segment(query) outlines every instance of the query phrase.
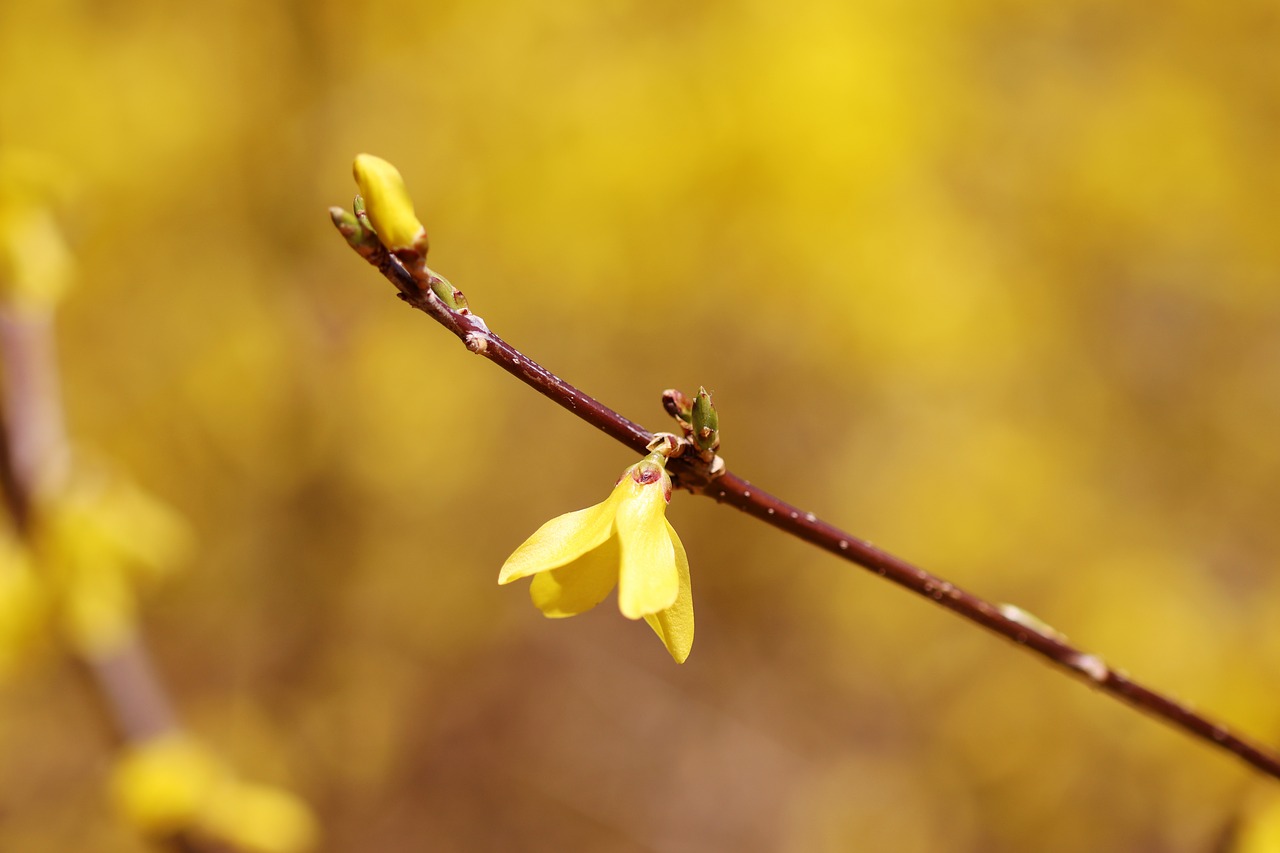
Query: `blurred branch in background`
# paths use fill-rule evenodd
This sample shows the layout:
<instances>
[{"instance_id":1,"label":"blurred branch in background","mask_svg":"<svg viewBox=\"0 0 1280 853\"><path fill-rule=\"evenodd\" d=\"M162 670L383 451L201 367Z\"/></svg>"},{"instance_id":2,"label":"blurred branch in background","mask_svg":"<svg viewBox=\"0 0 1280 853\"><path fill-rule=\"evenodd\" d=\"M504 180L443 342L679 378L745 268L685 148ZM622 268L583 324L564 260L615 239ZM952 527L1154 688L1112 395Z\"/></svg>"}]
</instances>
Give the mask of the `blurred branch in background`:
<instances>
[{"instance_id":1,"label":"blurred branch in background","mask_svg":"<svg viewBox=\"0 0 1280 853\"><path fill-rule=\"evenodd\" d=\"M57 166L35 154L0 152L0 380L3 384L3 486L15 533L0 583L0 622L23 620L23 632L0 623L0 658L18 659L25 633L49 633L69 649L93 687L123 749L111 783L119 807L138 829L169 849L198 853L242 850L257 853L292 853L308 846L315 830L306 808L287 794L238 781L214 754L184 732L137 626L137 586L167 573L188 549L186 526L172 511L102 465L91 464L72 452L64 421L55 336L55 315L73 274L73 260L55 218ZM21 568L24 585L10 583Z\"/></svg>"},{"instance_id":2,"label":"blurred branch in background","mask_svg":"<svg viewBox=\"0 0 1280 853\"><path fill-rule=\"evenodd\" d=\"M1180 702L1143 685L1106 663L1101 657L1070 645L1065 635L1020 608L1007 604L995 605L843 531L745 481L706 458L691 453L669 459L669 470L677 485L735 507L791 535L829 551L946 608L970 622L1015 642L1096 688L1216 748L1230 752L1267 775L1280 779L1280 756ZM425 266L427 235L415 218L397 171L387 165L394 191L385 197L356 198L353 215L338 207L330 208L332 222L353 249L391 281L402 300L430 316L462 340L469 351L484 356L549 399L638 453L652 449L656 436L556 376L494 334L480 317L473 313L454 287ZM381 182L370 183L362 166L373 158L363 154L356 158L356 176L364 193ZM403 236L397 241L379 237L378 228Z\"/></svg>"}]
</instances>

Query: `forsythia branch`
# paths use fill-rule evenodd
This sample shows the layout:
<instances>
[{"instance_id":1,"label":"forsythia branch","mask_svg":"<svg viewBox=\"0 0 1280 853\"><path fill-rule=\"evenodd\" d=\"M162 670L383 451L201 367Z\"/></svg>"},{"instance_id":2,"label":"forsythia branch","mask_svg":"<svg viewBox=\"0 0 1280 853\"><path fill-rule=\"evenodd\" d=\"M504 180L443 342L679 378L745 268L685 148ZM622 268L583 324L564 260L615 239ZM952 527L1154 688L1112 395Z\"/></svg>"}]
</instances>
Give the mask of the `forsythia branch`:
<instances>
[{"instance_id":1,"label":"forsythia branch","mask_svg":"<svg viewBox=\"0 0 1280 853\"><path fill-rule=\"evenodd\" d=\"M74 268L71 253L53 215L52 177L63 171L41 155L0 150L0 449L0 489L13 521L11 530L0 532L0 674L40 640L59 640L93 687L121 743L108 784L120 815L165 848L186 853L298 853L314 844L315 820L303 804L287 792L241 780L215 753L183 730L153 664L138 625L137 585L166 571L186 548L187 530L177 515L114 472L73 458L63 414L54 325L57 306L67 292Z\"/></svg>"},{"instance_id":2,"label":"forsythia branch","mask_svg":"<svg viewBox=\"0 0 1280 853\"><path fill-rule=\"evenodd\" d=\"M1107 664L1102 657L1070 645L1061 633L1013 605L995 605L858 538L761 489L729 471L718 471L695 453L669 458L668 469L675 485L736 508L784 532L831 552L955 613L963 619L1010 640L1085 683L1216 748L1229 752L1271 777L1280 779L1280 757L1272 750L1172 698L1142 684ZM425 265L426 232L420 236L421 253L388 252L366 220L335 207L330 209L331 219L350 245L396 287L400 299L430 316L463 341L468 350L484 357L552 401L638 453L644 454L656 436L539 365L491 331L483 320L465 307L455 310L438 295L437 277Z\"/></svg>"},{"instance_id":3,"label":"forsythia branch","mask_svg":"<svg viewBox=\"0 0 1280 853\"><path fill-rule=\"evenodd\" d=\"M5 498L21 536L31 538L39 484L51 476L51 468L64 465L68 451L62 418L52 319L49 313L0 310L0 370L3 374L5 436L0 452L6 457ZM135 636L106 654L85 656L78 662L89 681L93 684L119 738L126 744L139 743L180 731L180 725L142 639ZM221 849L180 831L164 839L170 849L184 853L214 853Z\"/></svg>"}]
</instances>

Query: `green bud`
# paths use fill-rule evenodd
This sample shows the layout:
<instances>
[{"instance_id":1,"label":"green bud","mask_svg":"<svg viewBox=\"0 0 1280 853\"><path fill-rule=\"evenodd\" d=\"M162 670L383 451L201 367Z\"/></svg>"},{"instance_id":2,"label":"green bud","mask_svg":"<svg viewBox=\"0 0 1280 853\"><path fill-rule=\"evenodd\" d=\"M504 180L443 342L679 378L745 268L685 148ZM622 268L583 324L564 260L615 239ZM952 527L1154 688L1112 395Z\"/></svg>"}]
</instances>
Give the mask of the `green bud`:
<instances>
[{"instance_id":1,"label":"green bud","mask_svg":"<svg viewBox=\"0 0 1280 853\"><path fill-rule=\"evenodd\" d=\"M347 244L356 250L356 254L373 263L376 255L384 251L378 237L369 226L369 220L362 221L357 214L348 213L340 207L329 207L329 217Z\"/></svg>"},{"instance_id":2,"label":"green bud","mask_svg":"<svg viewBox=\"0 0 1280 853\"><path fill-rule=\"evenodd\" d=\"M691 424L692 428L692 440L702 455L713 454L719 448L718 414L714 406L711 395L704 387L700 387L698 394L693 403Z\"/></svg>"},{"instance_id":3,"label":"green bud","mask_svg":"<svg viewBox=\"0 0 1280 853\"><path fill-rule=\"evenodd\" d=\"M375 234L363 226L357 215L349 212L340 207L334 206L329 209L330 216L335 226L353 249L364 254L363 250L376 247L380 245Z\"/></svg>"},{"instance_id":4,"label":"green bud","mask_svg":"<svg viewBox=\"0 0 1280 853\"><path fill-rule=\"evenodd\" d=\"M329 212L334 225L344 234L350 231L354 232L360 225L355 215L338 206L330 206Z\"/></svg>"},{"instance_id":5,"label":"green bud","mask_svg":"<svg viewBox=\"0 0 1280 853\"><path fill-rule=\"evenodd\" d=\"M469 313L469 307L465 295L445 278L428 270L428 274L431 290L449 307L453 310L462 313Z\"/></svg>"}]
</instances>

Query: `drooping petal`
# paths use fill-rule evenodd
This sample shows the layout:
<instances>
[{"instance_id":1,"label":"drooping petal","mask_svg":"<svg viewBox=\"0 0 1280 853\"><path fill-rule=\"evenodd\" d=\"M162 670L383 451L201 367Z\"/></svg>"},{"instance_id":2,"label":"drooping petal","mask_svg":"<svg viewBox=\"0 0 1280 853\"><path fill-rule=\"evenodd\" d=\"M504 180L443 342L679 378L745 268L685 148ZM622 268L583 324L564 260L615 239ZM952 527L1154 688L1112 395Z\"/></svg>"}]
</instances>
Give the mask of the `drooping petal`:
<instances>
[{"instance_id":1,"label":"drooping petal","mask_svg":"<svg viewBox=\"0 0 1280 853\"><path fill-rule=\"evenodd\" d=\"M548 618L560 618L576 615L592 608L609 595L618 582L619 539L612 535L603 544L587 552L569 564L553 570L534 574L529 593L534 603Z\"/></svg>"},{"instance_id":2,"label":"drooping petal","mask_svg":"<svg viewBox=\"0 0 1280 853\"><path fill-rule=\"evenodd\" d=\"M628 494L618 503L616 523L621 546L621 562L619 576L619 607L625 617L635 619L667 609L676 599L679 588L679 577L673 545L665 520L666 497L662 481L648 484L637 484L628 489ZM630 485L629 478L624 478L623 486Z\"/></svg>"},{"instance_id":3,"label":"drooping petal","mask_svg":"<svg viewBox=\"0 0 1280 853\"><path fill-rule=\"evenodd\" d=\"M561 515L545 523L508 558L500 571L498 584L506 584L523 577L565 566L606 541L613 531L616 507L622 493L616 488L607 500L595 506Z\"/></svg>"},{"instance_id":4,"label":"drooping petal","mask_svg":"<svg viewBox=\"0 0 1280 853\"><path fill-rule=\"evenodd\" d=\"M672 606L655 614L645 615L645 620L660 638L675 661L682 664L688 657L692 646L694 634L694 616L689 566L685 550L673 526L667 521L666 528L672 542L679 576L679 592Z\"/></svg>"}]
</instances>

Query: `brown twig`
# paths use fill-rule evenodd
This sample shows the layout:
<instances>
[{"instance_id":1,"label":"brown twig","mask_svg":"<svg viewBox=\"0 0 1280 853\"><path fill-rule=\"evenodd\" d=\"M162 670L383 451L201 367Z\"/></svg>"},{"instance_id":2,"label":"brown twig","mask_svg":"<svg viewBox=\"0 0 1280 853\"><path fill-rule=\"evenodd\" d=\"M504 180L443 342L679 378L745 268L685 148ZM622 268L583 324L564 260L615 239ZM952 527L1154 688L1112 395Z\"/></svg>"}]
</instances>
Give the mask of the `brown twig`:
<instances>
[{"instance_id":1,"label":"brown twig","mask_svg":"<svg viewBox=\"0 0 1280 853\"><path fill-rule=\"evenodd\" d=\"M62 410L52 311L0 311L0 377L3 381L3 475L0 480L18 535L29 539L38 521L40 489L57 489L70 461ZM142 640L137 637L106 654L81 656L80 669L95 688L121 742L135 744L181 729ZM184 853L214 853L225 849L186 833L177 833L159 840L170 849Z\"/></svg>"},{"instance_id":2,"label":"brown twig","mask_svg":"<svg viewBox=\"0 0 1280 853\"><path fill-rule=\"evenodd\" d=\"M712 480L707 466L695 457L672 458L667 465L678 485L737 508L781 530L858 565L948 609L963 618L1016 643L1103 692L1221 750L1228 751L1265 774L1280 780L1280 755L1156 690L1138 683L1097 656L1070 645L1061 634L1017 608L1007 605L995 605L825 522L728 472ZM653 434L560 379L494 334L479 316L451 309L381 247L368 241L359 245L344 233L357 252L384 274L399 291L399 298L435 319L463 341L469 350L486 358L565 409L637 452L644 452ZM335 223L343 231L335 208Z\"/></svg>"}]
</instances>

